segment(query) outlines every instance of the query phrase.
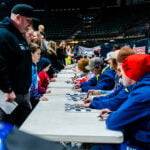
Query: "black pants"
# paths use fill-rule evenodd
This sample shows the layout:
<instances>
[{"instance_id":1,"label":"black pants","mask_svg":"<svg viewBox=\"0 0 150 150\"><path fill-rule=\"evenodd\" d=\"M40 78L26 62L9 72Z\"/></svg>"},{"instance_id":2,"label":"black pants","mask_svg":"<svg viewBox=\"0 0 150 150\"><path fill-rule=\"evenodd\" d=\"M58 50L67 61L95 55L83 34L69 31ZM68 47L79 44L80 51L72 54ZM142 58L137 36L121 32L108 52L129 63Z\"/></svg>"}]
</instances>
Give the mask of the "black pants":
<instances>
[{"instance_id":1,"label":"black pants","mask_svg":"<svg viewBox=\"0 0 150 150\"><path fill-rule=\"evenodd\" d=\"M7 121L17 126L18 127L22 126L21 125L25 120L30 113L32 109L32 106L30 100L30 94L28 93L24 95L16 95L16 97L17 97L15 101L18 103L18 107L12 112L12 114L7 116Z\"/></svg>"},{"instance_id":2,"label":"black pants","mask_svg":"<svg viewBox=\"0 0 150 150\"><path fill-rule=\"evenodd\" d=\"M0 121L6 121L6 115L2 109L0 107Z\"/></svg>"},{"instance_id":3,"label":"black pants","mask_svg":"<svg viewBox=\"0 0 150 150\"><path fill-rule=\"evenodd\" d=\"M31 97L30 101L31 99L32 111L34 109L39 102L39 99L32 99Z\"/></svg>"}]
</instances>

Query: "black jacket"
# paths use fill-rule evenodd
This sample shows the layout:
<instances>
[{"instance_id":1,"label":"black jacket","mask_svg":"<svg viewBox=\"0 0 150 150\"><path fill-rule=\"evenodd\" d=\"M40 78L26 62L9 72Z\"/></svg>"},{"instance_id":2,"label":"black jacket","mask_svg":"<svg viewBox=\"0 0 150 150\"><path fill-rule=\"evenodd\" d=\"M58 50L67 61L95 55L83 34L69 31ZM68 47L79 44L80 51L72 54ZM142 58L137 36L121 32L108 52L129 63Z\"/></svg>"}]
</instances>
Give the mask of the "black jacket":
<instances>
[{"instance_id":1,"label":"black jacket","mask_svg":"<svg viewBox=\"0 0 150 150\"><path fill-rule=\"evenodd\" d=\"M13 89L16 94L24 94L28 93L31 82L31 77L32 77L31 73L32 61L31 57L31 53L28 46L27 42L18 29L13 25L11 20L9 18L5 18L0 24L0 89L5 92L9 92Z\"/></svg>"},{"instance_id":2,"label":"black jacket","mask_svg":"<svg viewBox=\"0 0 150 150\"><path fill-rule=\"evenodd\" d=\"M65 64L65 59L67 55L65 49L59 48L56 49L57 56L57 60L59 65L58 69L60 70L64 68L64 66L66 63Z\"/></svg>"}]
</instances>

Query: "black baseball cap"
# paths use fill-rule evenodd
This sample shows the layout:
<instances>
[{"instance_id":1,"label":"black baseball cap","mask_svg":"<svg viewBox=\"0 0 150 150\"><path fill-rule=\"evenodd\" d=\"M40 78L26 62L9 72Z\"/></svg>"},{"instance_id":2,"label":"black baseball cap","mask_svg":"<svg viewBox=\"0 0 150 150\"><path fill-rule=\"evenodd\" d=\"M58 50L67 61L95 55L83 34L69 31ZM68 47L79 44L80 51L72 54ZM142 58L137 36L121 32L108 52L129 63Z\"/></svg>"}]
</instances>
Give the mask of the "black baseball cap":
<instances>
[{"instance_id":1,"label":"black baseball cap","mask_svg":"<svg viewBox=\"0 0 150 150\"><path fill-rule=\"evenodd\" d=\"M31 18L36 19L35 16L34 12L34 8L31 6L27 4L16 4L16 6L15 4L11 10L11 13L18 14L22 15L23 16Z\"/></svg>"}]
</instances>

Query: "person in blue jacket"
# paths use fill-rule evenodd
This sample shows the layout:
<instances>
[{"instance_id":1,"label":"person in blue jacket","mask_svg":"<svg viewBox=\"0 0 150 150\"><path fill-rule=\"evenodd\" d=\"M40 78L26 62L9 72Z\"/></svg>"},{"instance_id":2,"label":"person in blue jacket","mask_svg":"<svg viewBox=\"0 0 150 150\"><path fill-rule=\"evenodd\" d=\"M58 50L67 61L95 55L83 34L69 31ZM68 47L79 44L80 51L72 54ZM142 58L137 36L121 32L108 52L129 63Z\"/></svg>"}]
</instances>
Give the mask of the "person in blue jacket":
<instances>
[{"instance_id":1,"label":"person in blue jacket","mask_svg":"<svg viewBox=\"0 0 150 150\"><path fill-rule=\"evenodd\" d=\"M150 55L146 54L137 54L129 56L123 61L121 69L123 81L123 85L127 87L133 85L133 86L130 92L126 101L115 111L111 113L108 117L106 121L106 125L108 129L117 130L122 131L124 134L125 144L121 144L120 148L121 150L122 146L126 144L126 149L143 150L149 150L150 148L150 91L149 93L150 85ZM105 115L101 110L101 117L103 117L107 114L105 109ZM107 112L112 112L108 108ZM109 149L113 149L113 147Z\"/></svg>"},{"instance_id":2,"label":"person in blue jacket","mask_svg":"<svg viewBox=\"0 0 150 150\"><path fill-rule=\"evenodd\" d=\"M130 86L125 88L123 85L120 85L114 92L108 95L104 96L94 97L91 101L91 98L89 98L85 99L83 103L81 103L81 106L84 107L88 107L94 109L102 109L106 108L112 110L110 111L114 111L118 109L122 103L126 101L130 92L132 89L133 85Z\"/></svg>"},{"instance_id":3,"label":"person in blue jacket","mask_svg":"<svg viewBox=\"0 0 150 150\"><path fill-rule=\"evenodd\" d=\"M120 71L118 69L117 57L120 50L116 50L118 51L112 52L107 53L107 58L106 56L105 60L110 67L112 69L116 72L114 80L115 81L115 85L113 89L109 90L100 90L102 89L98 90L90 90L88 91L88 95L99 95L103 94L106 95L110 94L114 92L118 86L119 83L120 85Z\"/></svg>"},{"instance_id":4,"label":"person in blue jacket","mask_svg":"<svg viewBox=\"0 0 150 150\"><path fill-rule=\"evenodd\" d=\"M96 109L100 109L107 108L113 111L114 111L119 108L119 107L128 97L129 93L132 88L132 86L131 86L127 88L122 87L124 86L120 86L120 88L119 88L112 93L106 96L94 97L90 104L89 105L90 108Z\"/></svg>"},{"instance_id":5,"label":"person in blue jacket","mask_svg":"<svg viewBox=\"0 0 150 150\"><path fill-rule=\"evenodd\" d=\"M85 67L87 68L85 69L91 70L93 72L97 72L95 71L99 70L99 73L96 74L95 77L92 78L88 81L81 84L80 87L83 93L84 92L88 92L88 90L110 90L114 88L115 84L115 73L116 75L115 71L108 66L106 67L102 70L102 69L104 65L104 61L103 63L102 59L96 57L92 59L91 58L89 65ZM100 59L99 61L97 60Z\"/></svg>"}]
</instances>

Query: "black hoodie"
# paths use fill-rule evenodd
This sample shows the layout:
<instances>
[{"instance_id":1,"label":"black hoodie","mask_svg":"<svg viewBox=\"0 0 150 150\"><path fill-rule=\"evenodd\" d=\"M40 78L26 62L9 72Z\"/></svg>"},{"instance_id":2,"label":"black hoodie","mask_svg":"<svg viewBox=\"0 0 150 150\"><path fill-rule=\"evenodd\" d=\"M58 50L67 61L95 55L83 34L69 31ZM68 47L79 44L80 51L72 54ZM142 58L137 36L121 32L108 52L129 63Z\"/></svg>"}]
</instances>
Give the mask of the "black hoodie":
<instances>
[{"instance_id":1,"label":"black hoodie","mask_svg":"<svg viewBox=\"0 0 150 150\"><path fill-rule=\"evenodd\" d=\"M31 82L32 75L31 74L31 68L32 64L31 53L28 45L27 42L20 32L13 24L11 20L7 16L0 24L0 89L4 92L11 92L12 90L17 94L27 94L29 90Z\"/></svg>"}]
</instances>

